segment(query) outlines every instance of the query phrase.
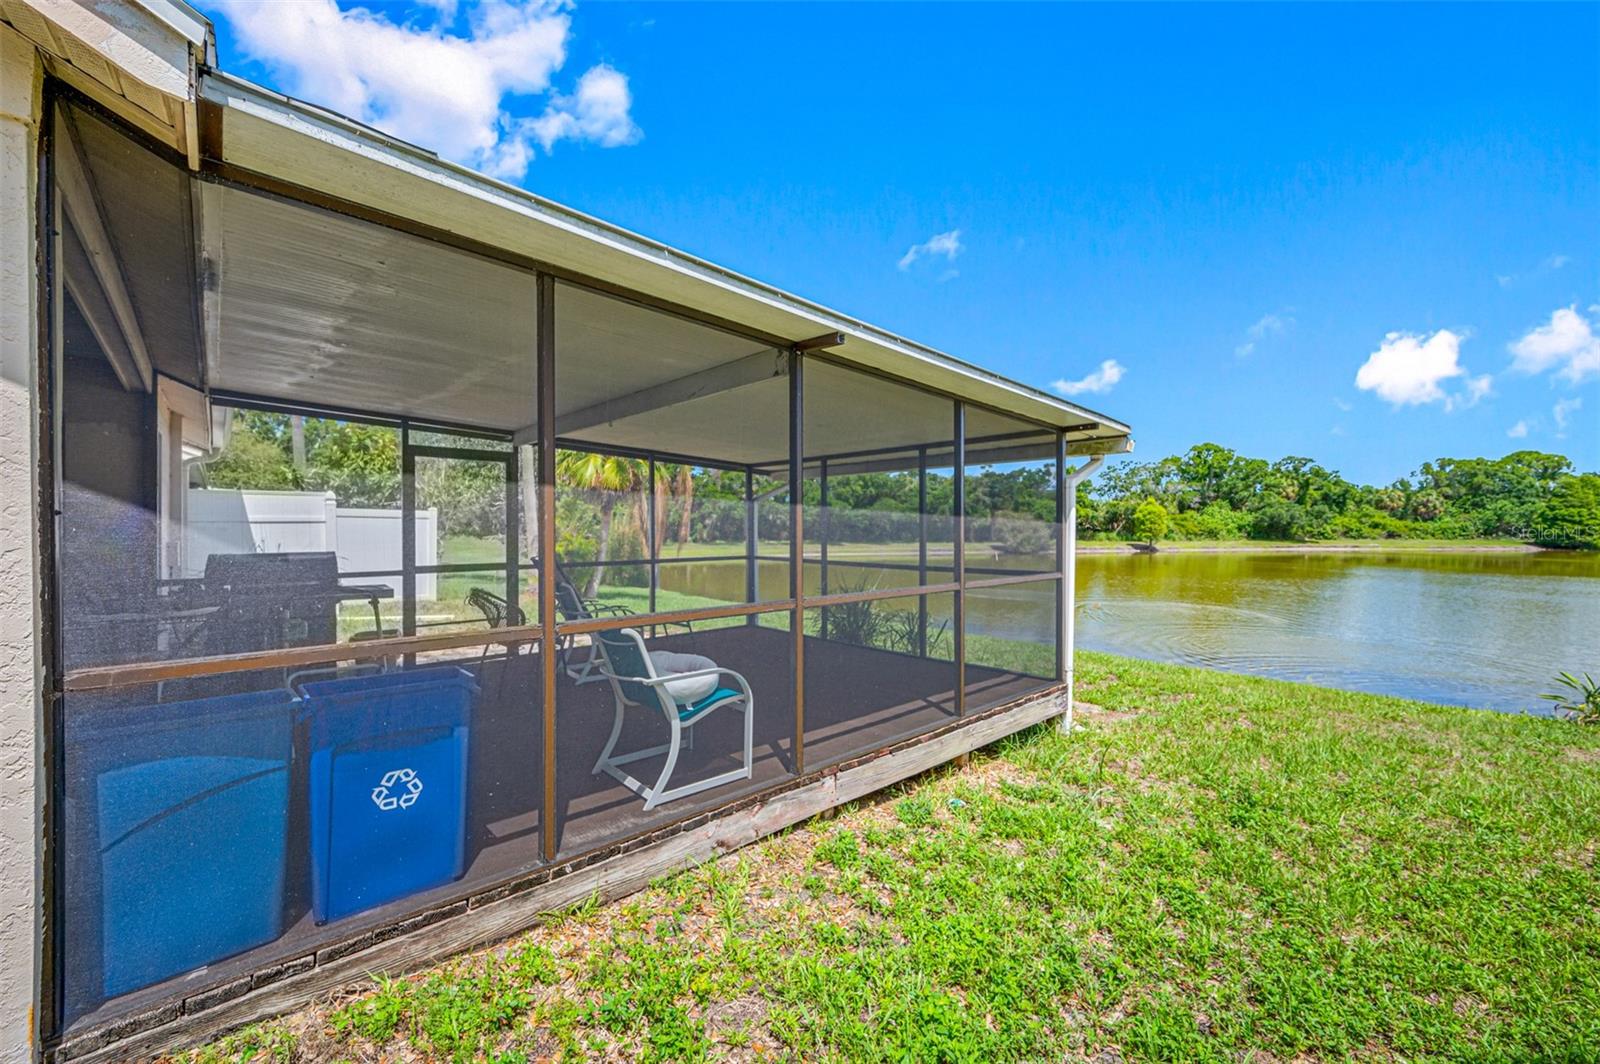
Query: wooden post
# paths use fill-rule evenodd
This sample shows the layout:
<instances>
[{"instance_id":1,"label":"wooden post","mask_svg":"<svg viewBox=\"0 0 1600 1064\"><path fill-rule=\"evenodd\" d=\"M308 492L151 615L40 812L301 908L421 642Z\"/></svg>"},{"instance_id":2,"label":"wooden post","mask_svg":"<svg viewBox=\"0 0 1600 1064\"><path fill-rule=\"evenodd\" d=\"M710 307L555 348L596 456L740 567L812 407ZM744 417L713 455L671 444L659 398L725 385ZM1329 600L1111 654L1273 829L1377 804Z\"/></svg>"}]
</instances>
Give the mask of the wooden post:
<instances>
[{"instance_id":1,"label":"wooden post","mask_svg":"<svg viewBox=\"0 0 1600 1064\"><path fill-rule=\"evenodd\" d=\"M759 513L754 491L753 471L746 466L744 481L746 532L746 603L757 602L759 589L758 576L759 530L758 521ZM753 615L745 620L748 627L758 625L758 618Z\"/></svg>"},{"instance_id":2,"label":"wooden post","mask_svg":"<svg viewBox=\"0 0 1600 1064\"><path fill-rule=\"evenodd\" d=\"M805 661L803 587L804 544L803 527L803 466L804 458L803 405L803 357L796 351L791 354L789 381L790 418L789 477L791 517L791 569L790 592L794 604L791 621L794 677L794 773L804 775L804 727Z\"/></svg>"},{"instance_id":3,"label":"wooden post","mask_svg":"<svg viewBox=\"0 0 1600 1064\"><path fill-rule=\"evenodd\" d=\"M925 587L927 583L928 546L928 449L925 445L918 447L918 587ZM927 595L923 594L918 599L917 646L918 656L926 658L928 652L927 639L928 617Z\"/></svg>"},{"instance_id":4,"label":"wooden post","mask_svg":"<svg viewBox=\"0 0 1600 1064\"><path fill-rule=\"evenodd\" d=\"M505 559L506 563L505 594L507 607L504 623L507 627L515 625L521 599L520 566L520 468L518 448L514 445L506 457L504 510L505 516ZM507 646L508 657L514 652L514 648Z\"/></svg>"},{"instance_id":5,"label":"wooden post","mask_svg":"<svg viewBox=\"0 0 1600 1064\"><path fill-rule=\"evenodd\" d=\"M400 427L401 441L401 561L402 573L401 610L402 614L400 635L416 635L416 587L417 583L416 564L416 458L412 449L409 422L403 420ZM415 660L408 656L408 663Z\"/></svg>"},{"instance_id":6,"label":"wooden post","mask_svg":"<svg viewBox=\"0 0 1600 1064\"><path fill-rule=\"evenodd\" d=\"M819 523L820 527L819 544L820 559L819 570L819 594L825 596L829 594L829 541L831 534L830 500L828 470L828 459L824 457L820 460L819 473ZM823 640L828 639L829 623L829 608L825 606L821 608L820 635Z\"/></svg>"},{"instance_id":7,"label":"wooden post","mask_svg":"<svg viewBox=\"0 0 1600 1064\"><path fill-rule=\"evenodd\" d=\"M657 611L657 596L659 580L658 551L658 521L663 520L666 515L657 513L657 498L656 487L658 471L655 457L651 455L647 460L647 525L648 591L648 612L652 614Z\"/></svg>"},{"instance_id":8,"label":"wooden post","mask_svg":"<svg viewBox=\"0 0 1600 1064\"><path fill-rule=\"evenodd\" d=\"M537 316L536 348L539 520L539 585L541 638L543 745L542 751L543 801L540 816L543 854L546 861L554 861L558 847L556 816L557 804L556 724L558 668L555 581L555 505L555 358L555 279L541 272L536 279Z\"/></svg>"}]
</instances>

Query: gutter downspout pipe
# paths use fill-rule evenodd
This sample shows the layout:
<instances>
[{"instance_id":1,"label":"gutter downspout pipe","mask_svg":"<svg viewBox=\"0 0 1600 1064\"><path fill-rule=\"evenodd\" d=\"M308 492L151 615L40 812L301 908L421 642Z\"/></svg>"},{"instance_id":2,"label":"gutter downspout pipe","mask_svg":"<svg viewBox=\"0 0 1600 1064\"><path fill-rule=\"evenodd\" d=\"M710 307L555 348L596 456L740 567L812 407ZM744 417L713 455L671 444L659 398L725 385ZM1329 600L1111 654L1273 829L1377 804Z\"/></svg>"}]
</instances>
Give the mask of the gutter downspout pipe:
<instances>
[{"instance_id":1,"label":"gutter downspout pipe","mask_svg":"<svg viewBox=\"0 0 1600 1064\"><path fill-rule=\"evenodd\" d=\"M1065 710L1058 719L1058 728L1064 734L1070 734L1073 728L1075 637L1075 589L1077 526L1077 486L1093 475L1104 463L1106 455L1095 455L1074 471L1063 478L1063 499L1060 534L1062 538L1060 595L1061 599L1062 681L1065 685Z\"/></svg>"}]
</instances>

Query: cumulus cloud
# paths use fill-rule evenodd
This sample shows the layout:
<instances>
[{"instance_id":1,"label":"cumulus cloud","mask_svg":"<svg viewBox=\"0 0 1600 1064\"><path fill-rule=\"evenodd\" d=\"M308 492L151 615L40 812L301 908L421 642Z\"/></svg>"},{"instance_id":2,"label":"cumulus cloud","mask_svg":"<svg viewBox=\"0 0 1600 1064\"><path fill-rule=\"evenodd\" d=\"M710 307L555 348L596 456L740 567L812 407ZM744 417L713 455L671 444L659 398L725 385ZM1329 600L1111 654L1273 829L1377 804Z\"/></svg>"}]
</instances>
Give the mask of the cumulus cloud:
<instances>
[{"instance_id":1,"label":"cumulus cloud","mask_svg":"<svg viewBox=\"0 0 1600 1064\"><path fill-rule=\"evenodd\" d=\"M1600 338L1596 337L1591 323L1574 305L1554 310L1549 322L1533 329L1509 346L1513 359L1512 368L1523 373L1535 374L1554 369L1557 376L1573 384L1578 384L1591 375L1600 375Z\"/></svg>"},{"instance_id":2,"label":"cumulus cloud","mask_svg":"<svg viewBox=\"0 0 1600 1064\"><path fill-rule=\"evenodd\" d=\"M1512 426L1506 432L1507 437L1514 439L1519 439L1526 438L1529 432L1529 423L1525 420L1520 420Z\"/></svg>"},{"instance_id":3,"label":"cumulus cloud","mask_svg":"<svg viewBox=\"0 0 1600 1064\"><path fill-rule=\"evenodd\" d=\"M272 68L286 92L350 115L405 140L506 179L521 179L535 154L535 143L546 152L560 139L587 140L609 147L633 142L640 136L628 113L632 103L625 76L606 65L585 72L571 96L552 92L552 81L566 61L572 22L565 4L529 0L424 0L418 21L397 22L386 15L361 8L342 9L334 0L300 0L296 3L216 0L210 5L228 20L241 50ZM508 97L550 95L544 114L535 119L515 119L505 110Z\"/></svg>"},{"instance_id":4,"label":"cumulus cloud","mask_svg":"<svg viewBox=\"0 0 1600 1064\"><path fill-rule=\"evenodd\" d=\"M1294 325L1294 319L1284 314L1269 312L1245 330L1245 341L1235 348L1236 357L1244 358L1254 353L1258 344L1269 337L1281 336Z\"/></svg>"},{"instance_id":5,"label":"cumulus cloud","mask_svg":"<svg viewBox=\"0 0 1600 1064\"><path fill-rule=\"evenodd\" d=\"M961 234L960 229L954 229L947 232L936 234L925 241L911 246L897 263L897 268L902 271L907 271L920 259L941 256L952 262L965 250L960 240Z\"/></svg>"},{"instance_id":6,"label":"cumulus cloud","mask_svg":"<svg viewBox=\"0 0 1600 1064\"><path fill-rule=\"evenodd\" d=\"M556 95L542 115L527 122L526 127L547 152L561 138L591 141L605 147L616 147L636 142L642 134L630 116L632 100L627 77L608 65L602 64L588 70L579 80L576 92L570 96Z\"/></svg>"},{"instance_id":7,"label":"cumulus cloud","mask_svg":"<svg viewBox=\"0 0 1600 1064\"><path fill-rule=\"evenodd\" d=\"M1391 331L1358 371L1355 382L1359 389L1373 392L1380 398L1396 406L1417 405L1448 401L1447 406L1462 400L1448 395L1440 386L1443 382L1466 375L1467 371L1460 363L1460 348L1464 336L1447 329L1442 329L1428 336ZM1468 384L1467 396L1479 391L1478 398L1487 393L1487 378L1477 378Z\"/></svg>"},{"instance_id":8,"label":"cumulus cloud","mask_svg":"<svg viewBox=\"0 0 1600 1064\"><path fill-rule=\"evenodd\" d=\"M1059 379L1052 383L1052 388L1063 396L1074 396L1087 393L1094 394L1108 392L1121 380L1125 373L1125 368L1113 358L1103 361L1098 369L1076 380Z\"/></svg>"}]
</instances>

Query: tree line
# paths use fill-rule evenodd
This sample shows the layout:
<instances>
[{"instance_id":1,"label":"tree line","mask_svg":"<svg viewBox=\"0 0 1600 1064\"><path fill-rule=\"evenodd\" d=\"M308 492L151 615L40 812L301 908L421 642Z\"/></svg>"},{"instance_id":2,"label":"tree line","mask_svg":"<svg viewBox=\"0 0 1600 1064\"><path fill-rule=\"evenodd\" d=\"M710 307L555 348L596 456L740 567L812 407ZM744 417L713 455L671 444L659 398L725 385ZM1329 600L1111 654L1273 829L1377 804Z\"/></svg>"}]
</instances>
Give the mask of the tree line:
<instances>
[{"instance_id":1,"label":"tree line","mask_svg":"<svg viewBox=\"0 0 1600 1064\"><path fill-rule=\"evenodd\" d=\"M1114 461L1078 491L1079 533L1086 539L1311 541L1345 539L1443 539L1508 538L1555 547L1600 549L1600 473L1579 473L1565 456L1524 449L1499 458L1439 458L1384 486L1360 485L1307 457L1253 458L1212 442L1154 461ZM558 455L558 548L574 561L659 554L668 543L736 543L745 537L744 474L739 472L656 463L654 544L649 544L649 467L643 460L563 452ZM237 411L228 448L202 475L211 487L332 490L345 506L397 507L400 496L399 434L393 428L307 417L298 426L284 414ZM1040 531L1054 519L1054 470L1048 463L968 470L965 482L967 537L1020 552L1049 548ZM834 542L903 543L918 537L918 482L914 470L830 477L829 534ZM504 474L495 466L458 462L425 462L418 465L418 504L439 508L445 534L492 535L504 521ZM788 537L789 512L782 479L756 476L760 538L779 541ZM929 470L926 511L936 519L952 513L954 492L950 470ZM821 484L809 475L802 490L808 511L821 505ZM929 534L946 536L949 525L935 520Z\"/></svg>"},{"instance_id":2,"label":"tree line","mask_svg":"<svg viewBox=\"0 0 1600 1064\"><path fill-rule=\"evenodd\" d=\"M1578 473L1567 457L1531 450L1517 451L1500 458L1442 458L1424 463L1415 473L1382 486L1359 485L1306 457L1287 457L1273 461L1248 457L1211 442L1156 461L1111 464L1080 497L1080 529L1109 538L1240 539L1307 541L1342 539L1445 539L1508 538L1554 547L1600 548L1600 473ZM1142 527L1135 528L1141 507L1145 515Z\"/></svg>"}]
</instances>

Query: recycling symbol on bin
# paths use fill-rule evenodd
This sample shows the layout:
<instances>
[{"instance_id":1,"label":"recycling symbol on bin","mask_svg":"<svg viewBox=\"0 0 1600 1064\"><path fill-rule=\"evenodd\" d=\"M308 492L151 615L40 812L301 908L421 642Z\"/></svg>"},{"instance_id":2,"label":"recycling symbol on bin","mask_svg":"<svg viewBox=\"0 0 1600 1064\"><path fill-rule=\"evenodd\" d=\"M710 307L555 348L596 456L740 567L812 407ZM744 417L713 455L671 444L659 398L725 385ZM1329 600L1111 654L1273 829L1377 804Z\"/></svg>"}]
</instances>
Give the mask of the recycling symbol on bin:
<instances>
[{"instance_id":1,"label":"recycling symbol on bin","mask_svg":"<svg viewBox=\"0 0 1600 1064\"><path fill-rule=\"evenodd\" d=\"M380 810L389 811L408 808L416 802L423 789L423 783L414 770L410 768L402 768L388 771L377 786L371 791L371 798Z\"/></svg>"}]
</instances>

